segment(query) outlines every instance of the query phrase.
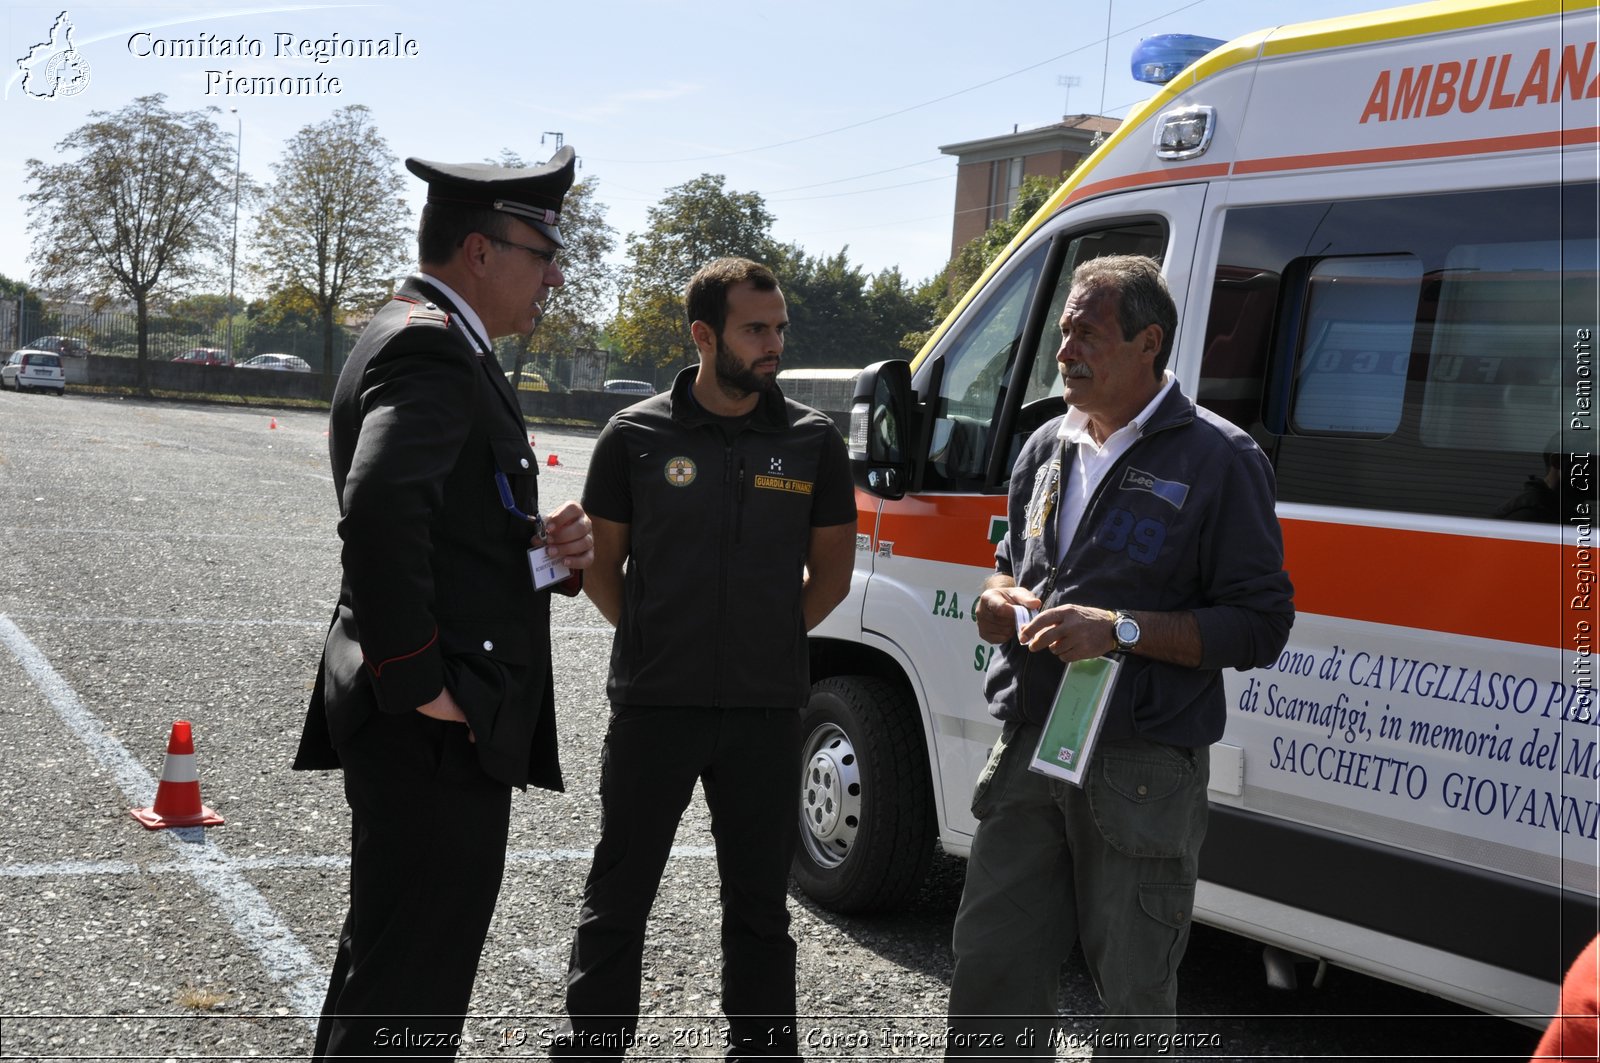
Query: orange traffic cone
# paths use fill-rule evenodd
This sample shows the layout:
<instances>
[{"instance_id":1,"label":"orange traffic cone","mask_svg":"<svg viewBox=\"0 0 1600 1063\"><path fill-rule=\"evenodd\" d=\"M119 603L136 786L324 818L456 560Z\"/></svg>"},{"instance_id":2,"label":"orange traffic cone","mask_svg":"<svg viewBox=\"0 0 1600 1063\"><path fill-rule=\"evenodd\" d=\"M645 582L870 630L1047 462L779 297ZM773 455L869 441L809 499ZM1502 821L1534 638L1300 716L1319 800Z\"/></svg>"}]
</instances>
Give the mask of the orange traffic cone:
<instances>
[{"instance_id":1,"label":"orange traffic cone","mask_svg":"<svg viewBox=\"0 0 1600 1063\"><path fill-rule=\"evenodd\" d=\"M553 467L560 466L560 462L557 455L553 452L548 455L547 462L547 466Z\"/></svg>"},{"instance_id":2,"label":"orange traffic cone","mask_svg":"<svg viewBox=\"0 0 1600 1063\"><path fill-rule=\"evenodd\" d=\"M276 430L278 427L275 417L270 419L269 424L269 430Z\"/></svg>"},{"instance_id":3,"label":"orange traffic cone","mask_svg":"<svg viewBox=\"0 0 1600 1063\"><path fill-rule=\"evenodd\" d=\"M221 825L225 822L222 816L202 804L190 722L179 719L172 726L164 767L153 807L132 810L131 814L149 830L172 827Z\"/></svg>"}]
</instances>

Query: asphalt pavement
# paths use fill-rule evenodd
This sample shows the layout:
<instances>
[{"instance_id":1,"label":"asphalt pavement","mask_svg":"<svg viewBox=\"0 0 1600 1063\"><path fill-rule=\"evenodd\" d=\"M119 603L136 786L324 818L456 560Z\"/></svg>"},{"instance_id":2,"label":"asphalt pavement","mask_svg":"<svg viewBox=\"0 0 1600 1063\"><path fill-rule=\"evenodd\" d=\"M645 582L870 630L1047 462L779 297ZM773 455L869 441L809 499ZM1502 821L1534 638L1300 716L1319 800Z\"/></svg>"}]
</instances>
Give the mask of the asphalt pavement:
<instances>
[{"instance_id":1,"label":"asphalt pavement","mask_svg":"<svg viewBox=\"0 0 1600 1063\"><path fill-rule=\"evenodd\" d=\"M338 582L336 511L321 412L0 392L0 938L0 1059L223 1059L304 1058L345 908L349 819L337 774L288 770ZM560 1013L567 950L598 821L596 790L610 629L586 599L555 599L553 625L565 795L533 791L514 797L508 869L466 1027L462 1058L539 1058ZM1526 1058L1536 1033L1345 972L1330 971L1321 990L1266 990L1255 945L1198 927L1182 983L1189 1048L1162 1058ZM904 913L849 920L792 898L807 1058L937 1058L950 970L949 928L960 893L961 861L939 855L924 889ZM717 883L704 804L697 800L688 811L651 920L641 1033L661 1060L719 1057ZM128 813L153 801L173 721L192 721L202 800L227 820L219 827L147 832ZM594 431L533 426L545 506L580 495ZM1085 1059L1098 1005L1077 957L1063 969L1062 1007L1072 1036L1060 1057Z\"/></svg>"}]
</instances>

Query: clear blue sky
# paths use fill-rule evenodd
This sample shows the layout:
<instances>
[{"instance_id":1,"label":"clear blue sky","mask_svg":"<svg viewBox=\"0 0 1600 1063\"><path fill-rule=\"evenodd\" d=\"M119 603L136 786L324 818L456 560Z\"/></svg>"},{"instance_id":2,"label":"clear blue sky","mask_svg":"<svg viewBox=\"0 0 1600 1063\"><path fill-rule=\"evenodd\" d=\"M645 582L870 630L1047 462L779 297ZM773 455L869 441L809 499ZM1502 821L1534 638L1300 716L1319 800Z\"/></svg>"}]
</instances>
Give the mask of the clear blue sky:
<instances>
[{"instance_id":1,"label":"clear blue sky","mask_svg":"<svg viewBox=\"0 0 1600 1063\"><path fill-rule=\"evenodd\" d=\"M24 92L16 61L48 37L63 6L3 1L4 61L0 165L0 273L21 280L32 276L24 159L55 159L55 145L94 111L116 111L137 96L161 92L172 109L217 108L224 129L242 128L242 170L264 182L287 137L345 105L365 103L396 156L478 162L509 148L531 160L549 156L560 133L580 154L582 178L593 178L620 240L646 226L646 211L668 189L706 172L724 174L730 190L760 193L776 218L775 235L821 255L848 246L850 260L870 272L897 266L914 281L940 270L949 253L956 164L938 146L1049 124L1069 112L1123 116L1152 90L1127 76L1129 51L1141 36L1181 31L1226 39L1269 25L1389 7L1380 0L1012 0L998 4L936 0L821 0L729 6L656 0L587 0L582 4L439 2L277 5L212 0L202 6L135 2L66 7L90 80L77 95L38 99ZM340 38L414 41L415 56L329 60L275 56L281 33L296 45ZM208 69L243 77L321 76L339 79L341 92L290 96L229 95ZM163 57L172 40L259 41L261 56ZM240 259L251 252L247 217L241 223ZM410 203L420 207L422 185L407 175Z\"/></svg>"}]
</instances>

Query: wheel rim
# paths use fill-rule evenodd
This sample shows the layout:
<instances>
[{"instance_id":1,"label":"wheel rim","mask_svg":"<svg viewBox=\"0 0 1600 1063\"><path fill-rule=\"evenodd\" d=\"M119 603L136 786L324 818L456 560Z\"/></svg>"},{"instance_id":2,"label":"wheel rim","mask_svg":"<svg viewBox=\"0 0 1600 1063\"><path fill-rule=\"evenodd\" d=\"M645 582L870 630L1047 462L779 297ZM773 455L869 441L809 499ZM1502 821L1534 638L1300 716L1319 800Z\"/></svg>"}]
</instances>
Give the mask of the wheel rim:
<instances>
[{"instance_id":1,"label":"wheel rim","mask_svg":"<svg viewBox=\"0 0 1600 1063\"><path fill-rule=\"evenodd\" d=\"M861 821L862 785L857 755L849 736L835 724L826 723L813 730L803 747L800 801L803 845L811 861L824 868L836 868L846 860L855 844Z\"/></svg>"}]
</instances>

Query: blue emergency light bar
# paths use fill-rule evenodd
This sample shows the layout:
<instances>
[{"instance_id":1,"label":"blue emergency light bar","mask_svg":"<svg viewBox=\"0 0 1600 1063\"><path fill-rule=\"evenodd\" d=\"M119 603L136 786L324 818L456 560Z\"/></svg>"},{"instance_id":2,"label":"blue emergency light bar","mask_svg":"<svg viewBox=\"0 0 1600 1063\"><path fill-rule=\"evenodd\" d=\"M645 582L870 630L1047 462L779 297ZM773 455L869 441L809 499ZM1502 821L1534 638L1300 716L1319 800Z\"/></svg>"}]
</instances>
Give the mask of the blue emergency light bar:
<instances>
[{"instance_id":1,"label":"blue emergency light bar","mask_svg":"<svg viewBox=\"0 0 1600 1063\"><path fill-rule=\"evenodd\" d=\"M1167 84L1186 68L1226 42L1221 40L1186 34L1166 34L1141 39L1133 51L1131 63L1132 75L1136 81L1159 85Z\"/></svg>"}]
</instances>

